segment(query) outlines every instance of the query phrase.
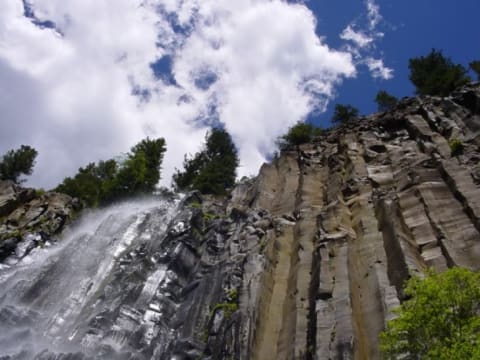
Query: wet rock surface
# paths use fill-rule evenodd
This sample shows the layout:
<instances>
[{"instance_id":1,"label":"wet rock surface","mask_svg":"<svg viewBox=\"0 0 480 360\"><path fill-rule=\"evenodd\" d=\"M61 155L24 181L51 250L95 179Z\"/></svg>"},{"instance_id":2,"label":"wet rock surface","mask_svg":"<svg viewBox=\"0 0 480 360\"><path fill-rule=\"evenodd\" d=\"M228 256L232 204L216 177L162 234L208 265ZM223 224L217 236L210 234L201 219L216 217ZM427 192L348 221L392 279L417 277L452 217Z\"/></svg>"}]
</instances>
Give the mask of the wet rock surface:
<instances>
[{"instance_id":1,"label":"wet rock surface","mask_svg":"<svg viewBox=\"0 0 480 360\"><path fill-rule=\"evenodd\" d=\"M67 195L53 192L44 192L40 193L31 188L24 188L9 181L0 181L0 263L9 258L9 263L15 262L27 255L32 249L55 239L71 221L80 209L80 203Z\"/></svg>"},{"instance_id":2,"label":"wet rock surface","mask_svg":"<svg viewBox=\"0 0 480 360\"><path fill-rule=\"evenodd\" d=\"M146 204L137 203L120 205L85 216L80 224L75 225L70 235L48 249L37 248L16 264L0 271L0 319L0 348L6 359L216 359L238 358L248 348L251 337L247 334L255 328L254 316L248 314L257 307L259 284L257 280L267 263L262 253L266 243L266 233L274 231L272 220L266 211L250 210L241 220L235 220L225 212L225 204L221 201L193 194L179 203L155 200Z\"/></svg>"}]
</instances>

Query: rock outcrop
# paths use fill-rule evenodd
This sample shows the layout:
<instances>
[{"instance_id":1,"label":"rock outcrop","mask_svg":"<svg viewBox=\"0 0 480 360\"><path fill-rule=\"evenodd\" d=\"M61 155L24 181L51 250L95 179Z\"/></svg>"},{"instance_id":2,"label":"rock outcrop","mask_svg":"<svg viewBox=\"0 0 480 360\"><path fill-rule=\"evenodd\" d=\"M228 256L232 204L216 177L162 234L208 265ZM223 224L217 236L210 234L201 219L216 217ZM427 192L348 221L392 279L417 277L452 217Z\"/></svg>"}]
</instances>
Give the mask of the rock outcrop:
<instances>
[{"instance_id":1,"label":"rock outcrop","mask_svg":"<svg viewBox=\"0 0 480 360\"><path fill-rule=\"evenodd\" d=\"M328 131L313 142L283 153L270 164L265 164L256 178L239 184L228 199L214 198L192 194L177 204L148 209L133 215L128 212L106 214L96 231L70 239L54 254L33 262L39 269L20 268L16 273L14 265L3 275L0 290L0 344L12 344L19 334L29 333L18 354L14 345L7 359L230 359L253 360L286 359L380 359L378 336L404 297L402 284L412 275L421 275L431 266L439 272L456 265L480 271L480 85L466 86L448 98L404 98L394 111L372 115ZM40 200L13 188L0 199L0 209L9 209L2 226L27 227L42 223L41 216L54 219L73 203ZM57 221L49 221L43 231L58 232ZM12 212L14 201L30 202ZM40 342L36 337L39 333L49 341ZM16 281L28 277L30 282Z\"/></svg>"},{"instance_id":2,"label":"rock outcrop","mask_svg":"<svg viewBox=\"0 0 480 360\"><path fill-rule=\"evenodd\" d=\"M265 234L264 269L258 272L257 305L248 310L256 315L250 320L255 329L251 334L250 347L243 347L242 359L379 359L378 336L402 299L402 285L412 274L421 275L430 267L440 271L452 266L460 266L480 271L480 88L478 84L463 88L448 98L427 97L403 100L394 111L370 116L329 131L313 143L302 145L298 151L285 152L275 162L263 166L257 179L251 186L243 185L234 191L230 207L264 209L273 217L274 227ZM247 295L252 282L245 281L241 294Z\"/></svg>"},{"instance_id":3,"label":"rock outcrop","mask_svg":"<svg viewBox=\"0 0 480 360\"><path fill-rule=\"evenodd\" d=\"M80 209L80 203L67 195L53 192L44 192L40 193L30 188L24 188L10 181L0 181L0 263L13 254L9 261L14 262L24 257L36 246L44 244L55 236L59 235L74 216L75 212Z\"/></svg>"}]
</instances>

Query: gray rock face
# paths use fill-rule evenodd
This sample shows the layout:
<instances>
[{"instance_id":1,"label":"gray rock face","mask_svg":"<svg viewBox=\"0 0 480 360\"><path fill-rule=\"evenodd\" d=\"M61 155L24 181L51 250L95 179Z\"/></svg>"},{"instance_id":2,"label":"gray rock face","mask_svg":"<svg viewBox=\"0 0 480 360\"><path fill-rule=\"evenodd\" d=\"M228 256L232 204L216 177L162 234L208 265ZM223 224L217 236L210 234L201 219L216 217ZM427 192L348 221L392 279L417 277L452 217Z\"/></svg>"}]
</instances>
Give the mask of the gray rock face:
<instances>
[{"instance_id":1,"label":"gray rock face","mask_svg":"<svg viewBox=\"0 0 480 360\"><path fill-rule=\"evenodd\" d=\"M8 180L0 180L0 216L5 216L14 210L20 205L24 203L29 201L35 197L35 193L33 189L24 189L19 186Z\"/></svg>"},{"instance_id":2,"label":"gray rock face","mask_svg":"<svg viewBox=\"0 0 480 360\"><path fill-rule=\"evenodd\" d=\"M33 189L23 188L10 181L0 181L0 263L10 257L9 262L15 262L27 254L38 245L43 244L62 232L65 227L72 219L75 213L80 207L79 202L64 194L49 192L40 195Z\"/></svg>"},{"instance_id":3,"label":"gray rock face","mask_svg":"<svg viewBox=\"0 0 480 360\"><path fill-rule=\"evenodd\" d=\"M252 190L243 189L243 194L256 194L244 199L255 207L264 209L280 219L267 247L267 265L260 281L259 302L251 351L242 359L379 359L378 335L402 299L402 284L413 274L422 274L429 266L441 271L452 266L461 266L480 271L480 190L478 178L480 128L479 121L480 88L478 84L462 89L449 98L404 99L395 111L370 116L359 121L330 131L311 144L302 145L299 152L286 152L276 161L263 167ZM463 152L454 157L449 144L455 139L463 144Z\"/></svg>"},{"instance_id":4,"label":"gray rock face","mask_svg":"<svg viewBox=\"0 0 480 360\"><path fill-rule=\"evenodd\" d=\"M402 285L413 274L422 275L429 266L441 271L456 265L480 271L480 90L477 84L459 90L449 98L403 99L395 111L369 116L356 123L334 129L296 151L286 152L272 163L263 166L258 177L237 186L228 199L215 199L194 194L181 201L127 204L90 215L72 229L69 235L49 248L35 248L36 234L28 235L20 246L9 240L3 242L17 253L18 262L0 269L0 354L9 359L256 359L379 359L378 336L403 298ZM22 226L34 223L41 215L58 213L62 207L37 202L35 206L9 212L10 221ZM452 140L461 141L463 151L452 154Z\"/></svg>"}]
</instances>

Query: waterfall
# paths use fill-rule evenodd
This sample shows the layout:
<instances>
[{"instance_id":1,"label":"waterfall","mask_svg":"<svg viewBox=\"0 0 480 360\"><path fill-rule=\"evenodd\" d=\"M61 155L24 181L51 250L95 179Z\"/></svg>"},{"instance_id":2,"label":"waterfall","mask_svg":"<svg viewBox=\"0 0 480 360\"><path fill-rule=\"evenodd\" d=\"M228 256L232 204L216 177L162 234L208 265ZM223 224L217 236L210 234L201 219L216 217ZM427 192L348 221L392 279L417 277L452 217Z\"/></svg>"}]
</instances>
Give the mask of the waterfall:
<instances>
[{"instance_id":1,"label":"waterfall","mask_svg":"<svg viewBox=\"0 0 480 360\"><path fill-rule=\"evenodd\" d=\"M17 263L8 261L0 269L0 359L84 359L88 358L139 359L152 357L161 351L171 333L169 326L162 326L163 318L174 310L175 305L161 289L168 286L174 276L162 260L162 248L169 224L178 212L179 202L155 199L128 202L86 214L57 242L37 248ZM150 345L155 337L155 346Z\"/></svg>"}]
</instances>

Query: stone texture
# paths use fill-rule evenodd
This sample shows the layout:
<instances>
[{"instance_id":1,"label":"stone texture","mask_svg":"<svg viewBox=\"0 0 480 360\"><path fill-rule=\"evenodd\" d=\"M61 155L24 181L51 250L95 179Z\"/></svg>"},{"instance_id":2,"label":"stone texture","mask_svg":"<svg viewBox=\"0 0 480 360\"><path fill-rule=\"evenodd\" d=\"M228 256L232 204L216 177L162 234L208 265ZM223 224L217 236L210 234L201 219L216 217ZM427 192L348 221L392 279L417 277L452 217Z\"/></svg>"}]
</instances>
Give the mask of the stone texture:
<instances>
[{"instance_id":1,"label":"stone texture","mask_svg":"<svg viewBox=\"0 0 480 360\"><path fill-rule=\"evenodd\" d=\"M298 151L286 152L271 164L264 165L255 183L243 191L252 207L265 209L278 218L293 217L294 221L285 226L279 226L269 239L265 275L260 286L260 305L252 351L243 353L241 359L379 359L378 335L392 316L391 310L403 299L402 285L413 274L422 274L429 266L441 271L456 265L480 271L480 193L478 166L480 157L479 114L480 93L478 85L469 85L449 98L428 98L404 99L394 111L363 118L360 122L331 130L311 144L302 145ZM457 138L464 144L463 154L453 157L448 143Z\"/></svg>"},{"instance_id":2,"label":"stone texture","mask_svg":"<svg viewBox=\"0 0 480 360\"><path fill-rule=\"evenodd\" d=\"M15 254L9 261L10 263L18 261L22 257L28 254L33 248L50 240L61 233L80 208L79 202L67 195L51 192L39 194L33 189L23 188L10 181L0 181L0 263L8 257Z\"/></svg>"},{"instance_id":3,"label":"stone texture","mask_svg":"<svg viewBox=\"0 0 480 360\"><path fill-rule=\"evenodd\" d=\"M81 321L76 323L72 341L81 349L68 354L49 349L37 354L38 359L86 359L93 354L108 359L238 359L245 360L294 359L379 359L378 336L404 297L402 284L412 275L422 275L430 266L439 271L458 265L480 271L480 92L478 84L466 86L447 98L404 98L394 111L368 116L355 123L337 127L298 149L286 151L271 163L263 165L258 176L239 184L228 199L216 199L193 194L185 199L168 222L164 212L157 210L144 214L134 224L136 240L115 252L105 275L98 275L93 289L82 282L80 290L90 297L84 308L77 308L78 298L72 299L62 314L78 313ZM32 199L32 206L9 211L9 226L40 226L42 216L52 220L62 211L62 201ZM38 314L26 314L14 307L4 307L0 312L0 319L9 328L14 323L33 325ZM110 230L116 223L112 217L99 228L95 236L102 249L118 239ZM32 286L22 301L42 302L40 289L50 276L47 271L44 281ZM449 142L455 139L463 141L463 154L452 156ZM0 204L12 203L12 187L8 185ZM30 243L19 246L8 240L3 242L15 251L23 251ZM79 237L78 242L85 253L92 250ZM51 327L47 331L61 331L63 325L57 321L58 328ZM49 221L49 228L56 232L55 221Z\"/></svg>"}]
</instances>

